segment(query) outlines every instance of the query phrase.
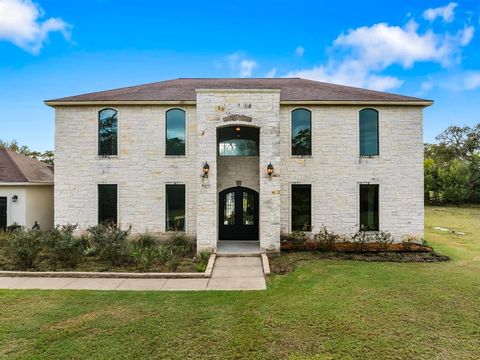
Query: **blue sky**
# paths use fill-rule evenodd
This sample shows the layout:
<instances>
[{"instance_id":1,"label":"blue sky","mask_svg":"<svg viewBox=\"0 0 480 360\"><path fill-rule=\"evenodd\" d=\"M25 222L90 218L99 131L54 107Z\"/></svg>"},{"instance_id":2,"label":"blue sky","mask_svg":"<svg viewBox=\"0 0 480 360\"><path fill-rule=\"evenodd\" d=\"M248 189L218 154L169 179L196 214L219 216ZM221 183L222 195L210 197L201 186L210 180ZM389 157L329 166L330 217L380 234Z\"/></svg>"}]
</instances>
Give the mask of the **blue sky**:
<instances>
[{"instance_id":1,"label":"blue sky","mask_svg":"<svg viewBox=\"0 0 480 360\"><path fill-rule=\"evenodd\" d=\"M40 151L54 148L54 111L43 104L43 100L53 98L180 77L271 77L296 76L405 94L435 100L435 105L425 110L425 141L432 141L441 130L450 125L474 124L479 122L480 86L480 1L394 1L341 1L196 1L58 0L0 0L0 139L18 141Z\"/></svg>"}]
</instances>

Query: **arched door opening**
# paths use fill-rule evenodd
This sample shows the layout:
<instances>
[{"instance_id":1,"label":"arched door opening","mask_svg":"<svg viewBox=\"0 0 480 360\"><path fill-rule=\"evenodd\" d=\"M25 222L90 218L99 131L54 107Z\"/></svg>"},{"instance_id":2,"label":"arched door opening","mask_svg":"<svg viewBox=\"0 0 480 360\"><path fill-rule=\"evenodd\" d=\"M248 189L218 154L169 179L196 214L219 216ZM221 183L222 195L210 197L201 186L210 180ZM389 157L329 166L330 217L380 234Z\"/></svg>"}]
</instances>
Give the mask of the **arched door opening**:
<instances>
[{"instance_id":1,"label":"arched door opening","mask_svg":"<svg viewBox=\"0 0 480 360\"><path fill-rule=\"evenodd\" d=\"M259 228L258 224L259 216L259 209L258 205L259 195L257 191L244 187L239 186L222 190L219 195L219 202L220 206L219 213L219 240L259 240Z\"/></svg>"}]
</instances>

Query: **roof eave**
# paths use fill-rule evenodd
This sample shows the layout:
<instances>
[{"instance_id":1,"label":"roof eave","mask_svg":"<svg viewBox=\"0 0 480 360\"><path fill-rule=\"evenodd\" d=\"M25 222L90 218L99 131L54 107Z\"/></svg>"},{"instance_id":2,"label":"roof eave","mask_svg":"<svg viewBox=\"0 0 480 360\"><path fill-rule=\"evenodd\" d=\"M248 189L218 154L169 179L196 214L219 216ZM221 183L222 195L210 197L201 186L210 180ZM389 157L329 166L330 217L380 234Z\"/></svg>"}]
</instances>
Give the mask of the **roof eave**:
<instances>
[{"instance_id":1,"label":"roof eave","mask_svg":"<svg viewBox=\"0 0 480 360\"><path fill-rule=\"evenodd\" d=\"M47 100L43 102L47 105L51 107L60 106L85 106L108 105L171 105L175 104L190 105L195 105L197 101L193 100L80 100L82 101L74 100L63 100Z\"/></svg>"},{"instance_id":2,"label":"roof eave","mask_svg":"<svg viewBox=\"0 0 480 360\"><path fill-rule=\"evenodd\" d=\"M286 100L280 101L280 105L298 105L302 104L307 105L384 105L407 106L420 106L427 107L433 105L434 101L432 100L427 100L419 99L417 100Z\"/></svg>"},{"instance_id":3,"label":"roof eave","mask_svg":"<svg viewBox=\"0 0 480 360\"><path fill-rule=\"evenodd\" d=\"M280 105L352 105L384 105L407 106L420 106L427 107L433 105L433 100L423 100L419 99L419 100L359 100L281 100ZM43 102L50 107L63 106L87 106L110 105L181 105L196 105L196 100L106 100L84 101L76 101L48 100Z\"/></svg>"},{"instance_id":4,"label":"roof eave","mask_svg":"<svg viewBox=\"0 0 480 360\"><path fill-rule=\"evenodd\" d=\"M48 185L53 186L54 184L54 182L16 182L15 181L11 182L4 182L0 181L0 186L50 186Z\"/></svg>"}]
</instances>

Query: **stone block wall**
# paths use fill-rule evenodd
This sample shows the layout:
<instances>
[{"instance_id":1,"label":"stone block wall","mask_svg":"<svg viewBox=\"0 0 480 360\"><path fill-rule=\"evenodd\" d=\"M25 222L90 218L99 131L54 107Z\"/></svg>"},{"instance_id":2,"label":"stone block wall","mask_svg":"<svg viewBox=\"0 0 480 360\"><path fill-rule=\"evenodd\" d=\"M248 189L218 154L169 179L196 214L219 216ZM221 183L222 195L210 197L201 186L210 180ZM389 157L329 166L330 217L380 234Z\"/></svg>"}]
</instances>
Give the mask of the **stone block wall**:
<instances>
[{"instance_id":1,"label":"stone block wall","mask_svg":"<svg viewBox=\"0 0 480 360\"><path fill-rule=\"evenodd\" d=\"M118 184L118 218L120 226L126 228L131 225L134 233L146 231L161 232L165 231L165 186L169 183L186 184L186 232L196 234L196 180L201 171L201 167L196 166L196 139L195 106L175 106L186 111L186 156L165 156L165 112L172 107L160 106L106 106L62 106L56 108L55 165L55 224L78 223L80 230L97 223L97 184ZM118 109L119 149L117 157L99 158L97 145L98 111L107 107Z\"/></svg>"},{"instance_id":2,"label":"stone block wall","mask_svg":"<svg viewBox=\"0 0 480 360\"><path fill-rule=\"evenodd\" d=\"M312 184L312 218L313 232L318 231L322 225L340 234L351 234L359 230L359 183L379 184L379 219L380 229L391 232L397 241L410 234L423 237L423 153L422 108L413 106L374 106L379 112L379 157L363 158L359 156L359 111L365 107L359 106L302 106L312 111L312 157L291 157L290 141L291 135L290 125L291 111L299 107L281 106L281 154L282 158L281 187L282 206L281 213L282 231L291 231L291 216L290 207L291 185L295 183Z\"/></svg>"},{"instance_id":3,"label":"stone block wall","mask_svg":"<svg viewBox=\"0 0 480 360\"><path fill-rule=\"evenodd\" d=\"M134 232L146 231L161 232L165 231L165 185L171 183L186 184L186 229L188 233L196 234L199 250L216 248L218 236L218 193L225 188L236 185L236 180L242 180L242 184L260 192L260 242L263 249L273 251L279 250L280 231L290 231L290 190L293 183L312 184L312 217L313 231L318 231L322 225L338 233L350 234L358 230L359 218L359 184L367 182L380 185L380 228L392 233L397 241L408 234L423 236L423 159L422 108L414 106L374 106L379 112L380 156L362 159L359 155L359 136L358 113L362 106L333 106L325 105L301 106L312 111L312 156L302 158L290 156L290 113L299 106L280 106L280 94L278 90L198 90L197 105L161 106L138 105L106 106L60 106L56 107L55 190L55 224L79 223L80 230L97 223L97 184L119 184L118 216L121 227L131 226ZM258 158L217 158L216 131L220 126L256 126L260 132L260 154ZM97 156L97 143L98 111L107 107L117 108L119 121L119 155L110 159ZM165 112L172 108L180 108L186 111L186 156L165 157ZM204 161L210 164L209 178L201 177ZM274 176L268 177L266 167L270 162L274 165ZM244 179L240 179L236 168L240 169Z\"/></svg>"},{"instance_id":4,"label":"stone block wall","mask_svg":"<svg viewBox=\"0 0 480 360\"><path fill-rule=\"evenodd\" d=\"M234 156L229 156L227 157L218 157L217 188L218 192L228 188L237 186L237 182L241 182L241 186L247 187L256 190L258 193L260 189L259 164L259 156L242 156L238 157Z\"/></svg>"}]
</instances>

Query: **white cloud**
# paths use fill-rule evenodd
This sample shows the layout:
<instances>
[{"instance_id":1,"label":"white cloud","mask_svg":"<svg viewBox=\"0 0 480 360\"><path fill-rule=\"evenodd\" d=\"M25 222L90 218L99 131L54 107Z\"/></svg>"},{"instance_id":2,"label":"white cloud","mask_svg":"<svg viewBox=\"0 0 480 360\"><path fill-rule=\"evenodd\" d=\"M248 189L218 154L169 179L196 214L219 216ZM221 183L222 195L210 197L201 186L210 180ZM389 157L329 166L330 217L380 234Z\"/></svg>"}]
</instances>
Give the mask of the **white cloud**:
<instances>
[{"instance_id":1,"label":"white cloud","mask_svg":"<svg viewBox=\"0 0 480 360\"><path fill-rule=\"evenodd\" d=\"M235 52L227 57L230 67L233 71L237 72L238 76L243 77L248 77L252 76L253 70L258 67L257 62L251 59L249 59L241 52Z\"/></svg>"},{"instance_id":2,"label":"white cloud","mask_svg":"<svg viewBox=\"0 0 480 360\"><path fill-rule=\"evenodd\" d=\"M304 54L305 50L302 46L298 46L295 50L295 54L298 56L302 57Z\"/></svg>"},{"instance_id":3,"label":"white cloud","mask_svg":"<svg viewBox=\"0 0 480 360\"><path fill-rule=\"evenodd\" d=\"M432 89L434 85L432 81L431 80L427 80L423 82L422 81L420 88L420 92L423 93L427 92Z\"/></svg>"},{"instance_id":4,"label":"white cloud","mask_svg":"<svg viewBox=\"0 0 480 360\"><path fill-rule=\"evenodd\" d=\"M267 78L271 78L275 77L277 72L277 68L272 68L271 70L266 73L265 77Z\"/></svg>"},{"instance_id":5,"label":"white cloud","mask_svg":"<svg viewBox=\"0 0 480 360\"><path fill-rule=\"evenodd\" d=\"M474 90L480 87L480 71L471 71L464 74L463 79L463 89L470 90Z\"/></svg>"},{"instance_id":6,"label":"white cloud","mask_svg":"<svg viewBox=\"0 0 480 360\"><path fill-rule=\"evenodd\" d=\"M0 0L0 39L11 42L24 50L34 54L38 54L47 39L50 32L61 32L66 40L70 40L70 25L65 22L60 18L49 18L43 21L39 20L44 16L43 10L36 4L29 0Z\"/></svg>"},{"instance_id":7,"label":"white cloud","mask_svg":"<svg viewBox=\"0 0 480 360\"><path fill-rule=\"evenodd\" d=\"M474 28L473 26L465 26L464 30L460 33L460 44L461 46L465 46L469 44L473 38L475 29Z\"/></svg>"},{"instance_id":8,"label":"white cloud","mask_svg":"<svg viewBox=\"0 0 480 360\"><path fill-rule=\"evenodd\" d=\"M386 23L380 23L349 30L346 34L342 34L333 41L332 56L327 63L310 69L304 69L291 72L286 76L298 76L316 80L369 88L382 91L398 88L403 84L402 80L395 77L377 74L394 65L399 65L405 69L410 69L416 62L435 62L445 67L461 61L461 48L469 43L473 39L474 27L466 26L453 34L447 33L434 33L432 29L420 34L417 22L410 20L404 27L392 26Z\"/></svg>"},{"instance_id":9,"label":"white cloud","mask_svg":"<svg viewBox=\"0 0 480 360\"><path fill-rule=\"evenodd\" d=\"M444 22L449 23L453 21L454 19L454 11L458 4L454 2L450 2L449 4L443 7L431 8L428 9L423 12L423 16L426 20L433 21L438 18L440 17L442 18Z\"/></svg>"},{"instance_id":10,"label":"white cloud","mask_svg":"<svg viewBox=\"0 0 480 360\"><path fill-rule=\"evenodd\" d=\"M243 59L245 60L241 60L240 65L240 77L249 77L252 75L253 69L257 67L257 63L253 60L249 60Z\"/></svg>"}]
</instances>

